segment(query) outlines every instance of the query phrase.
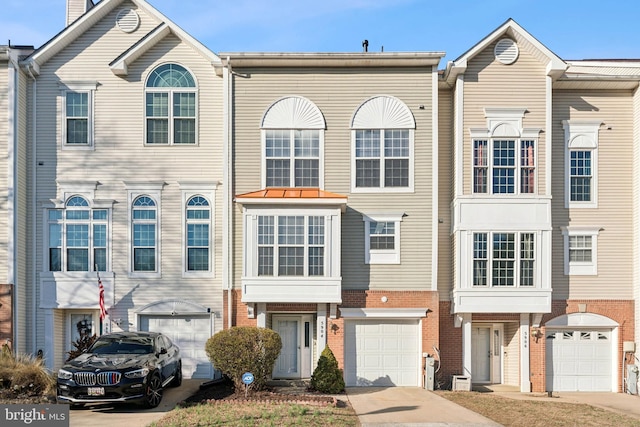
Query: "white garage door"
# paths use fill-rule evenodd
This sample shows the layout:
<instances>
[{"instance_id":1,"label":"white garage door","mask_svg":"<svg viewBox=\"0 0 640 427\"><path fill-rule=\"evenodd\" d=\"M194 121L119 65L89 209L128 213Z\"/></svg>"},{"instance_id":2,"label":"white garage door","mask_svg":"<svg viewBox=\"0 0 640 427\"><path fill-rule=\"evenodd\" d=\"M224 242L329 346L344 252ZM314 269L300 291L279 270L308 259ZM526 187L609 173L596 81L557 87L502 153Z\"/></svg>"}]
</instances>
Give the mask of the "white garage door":
<instances>
[{"instance_id":1,"label":"white garage door","mask_svg":"<svg viewBox=\"0 0 640 427\"><path fill-rule=\"evenodd\" d=\"M163 315L145 315L140 317L140 330L145 331L161 332L168 336L173 342L179 346L182 358L183 376L187 378L209 379L213 378L213 368L205 352L205 347L206 341L212 336L212 329L210 316L190 315L162 316Z\"/></svg>"},{"instance_id":2,"label":"white garage door","mask_svg":"<svg viewBox=\"0 0 640 427\"><path fill-rule=\"evenodd\" d=\"M612 391L612 333L609 329L601 331L584 329L578 330L548 330L546 334L546 383L547 391Z\"/></svg>"},{"instance_id":3,"label":"white garage door","mask_svg":"<svg viewBox=\"0 0 640 427\"><path fill-rule=\"evenodd\" d=\"M420 346L419 321L415 319L383 319L378 320L353 320L345 322L345 374L347 386L418 386L420 374Z\"/></svg>"}]
</instances>

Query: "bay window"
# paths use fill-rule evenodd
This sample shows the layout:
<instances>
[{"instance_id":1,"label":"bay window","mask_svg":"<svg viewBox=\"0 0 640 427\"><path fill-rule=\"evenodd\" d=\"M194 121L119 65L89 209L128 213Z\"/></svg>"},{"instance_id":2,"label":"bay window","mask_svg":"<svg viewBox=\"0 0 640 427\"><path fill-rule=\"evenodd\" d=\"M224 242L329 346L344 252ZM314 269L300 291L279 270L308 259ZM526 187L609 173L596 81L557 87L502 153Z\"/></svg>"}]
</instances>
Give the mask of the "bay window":
<instances>
[{"instance_id":1,"label":"bay window","mask_svg":"<svg viewBox=\"0 0 640 427\"><path fill-rule=\"evenodd\" d=\"M535 233L518 233L493 232L489 233L473 233L473 255L472 282L473 286L490 286L495 287L510 286L535 286Z\"/></svg>"}]
</instances>

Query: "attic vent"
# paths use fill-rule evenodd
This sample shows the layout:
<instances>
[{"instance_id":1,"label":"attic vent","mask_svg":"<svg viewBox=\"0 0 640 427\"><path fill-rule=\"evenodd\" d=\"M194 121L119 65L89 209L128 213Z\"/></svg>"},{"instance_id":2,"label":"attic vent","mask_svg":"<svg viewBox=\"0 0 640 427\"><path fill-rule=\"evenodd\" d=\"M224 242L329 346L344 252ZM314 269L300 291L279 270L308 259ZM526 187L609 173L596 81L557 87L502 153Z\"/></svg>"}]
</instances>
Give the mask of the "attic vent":
<instances>
[{"instance_id":1,"label":"attic vent","mask_svg":"<svg viewBox=\"0 0 640 427\"><path fill-rule=\"evenodd\" d=\"M498 41L494 49L494 54L496 59L503 64L508 65L514 63L518 57L519 52L517 44L513 40L508 38L505 38Z\"/></svg>"},{"instance_id":2,"label":"attic vent","mask_svg":"<svg viewBox=\"0 0 640 427\"><path fill-rule=\"evenodd\" d=\"M134 10L130 9L122 9L118 14L116 18L116 23L122 32L130 33L134 31L138 28L139 22L139 16Z\"/></svg>"}]
</instances>

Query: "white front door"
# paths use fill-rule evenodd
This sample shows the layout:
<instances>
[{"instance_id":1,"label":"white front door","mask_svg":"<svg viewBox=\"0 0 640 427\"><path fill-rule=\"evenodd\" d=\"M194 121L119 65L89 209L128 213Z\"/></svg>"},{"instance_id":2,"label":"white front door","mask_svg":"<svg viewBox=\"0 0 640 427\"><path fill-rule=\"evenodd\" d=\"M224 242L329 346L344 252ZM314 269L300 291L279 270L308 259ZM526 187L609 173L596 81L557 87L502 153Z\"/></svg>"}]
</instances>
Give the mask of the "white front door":
<instances>
[{"instance_id":1,"label":"white front door","mask_svg":"<svg viewBox=\"0 0 640 427\"><path fill-rule=\"evenodd\" d=\"M311 375L311 345L312 339L311 334L313 330L311 323L311 316L274 315L272 319L272 328L280 335L282 342L282 349L276 361L273 372L273 378L309 378Z\"/></svg>"},{"instance_id":2,"label":"white front door","mask_svg":"<svg viewBox=\"0 0 640 427\"><path fill-rule=\"evenodd\" d=\"M472 329L472 347L473 351L472 366L472 382L489 383L491 378L490 375L491 351L490 343L491 335L491 327L480 327L474 326Z\"/></svg>"}]
</instances>

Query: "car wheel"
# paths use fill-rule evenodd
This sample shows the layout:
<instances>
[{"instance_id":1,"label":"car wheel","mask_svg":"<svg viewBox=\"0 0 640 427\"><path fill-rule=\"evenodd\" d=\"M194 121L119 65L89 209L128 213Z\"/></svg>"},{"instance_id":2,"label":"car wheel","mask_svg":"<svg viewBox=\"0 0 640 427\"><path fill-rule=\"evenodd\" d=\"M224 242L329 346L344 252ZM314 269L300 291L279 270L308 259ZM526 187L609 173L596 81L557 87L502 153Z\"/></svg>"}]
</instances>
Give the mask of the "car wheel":
<instances>
[{"instance_id":1,"label":"car wheel","mask_svg":"<svg viewBox=\"0 0 640 427\"><path fill-rule=\"evenodd\" d=\"M182 381L182 369L181 362L179 362L176 370L175 375L171 383L169 384L173 387L178 387L181 385Z\"/></svg>"},{"instance_id":2,"label":"car wheel","mask_svg":"<svg viewBox=\"0 0 640 427\"><path fill-rule=\"evenodd\" d=\"M149 380L145 390L145 394L144 405L148 408L153 408L157 407L160 403L163 395L162 384L161 379L157 373L153 374Z\"/></svg>"}]
</instances>

